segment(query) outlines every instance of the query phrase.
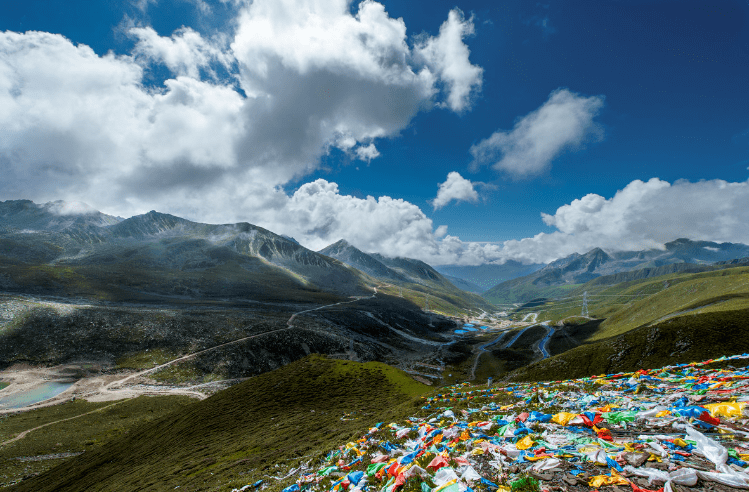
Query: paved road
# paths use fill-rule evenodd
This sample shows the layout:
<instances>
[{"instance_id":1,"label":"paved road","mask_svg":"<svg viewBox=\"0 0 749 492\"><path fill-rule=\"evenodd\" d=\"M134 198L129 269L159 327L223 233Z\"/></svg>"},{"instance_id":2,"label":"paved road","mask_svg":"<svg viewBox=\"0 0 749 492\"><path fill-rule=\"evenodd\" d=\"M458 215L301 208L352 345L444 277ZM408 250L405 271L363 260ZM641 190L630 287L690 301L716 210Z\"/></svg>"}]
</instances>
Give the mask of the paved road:
<instances>
[{"instance_id":1,"label":"paved road","mask_svg":"<svg viewBox=\"0 0 749 492\"><path fill-rule=\"evenodd\" d=\"M535 325L532 325L527 327L522 330L511 340L506 344L502 347L504 348L508 348L512 346L528 329L534 326Z\"/></svg>"},{"instance_id":2,"label":"paved road","mask_svg":"<svg viewBox=\"0 0 749 492\"><path fill-rule=\"evenodd\" d=\"M547 350L548 343L555 330L551 326L547 324L549 322L547 321L540 323L540 325L547 329L547 333L545 337L539 342L539 348L542 354L542 359L550 357L550 355Z\"/></svg>"}]
</instances>

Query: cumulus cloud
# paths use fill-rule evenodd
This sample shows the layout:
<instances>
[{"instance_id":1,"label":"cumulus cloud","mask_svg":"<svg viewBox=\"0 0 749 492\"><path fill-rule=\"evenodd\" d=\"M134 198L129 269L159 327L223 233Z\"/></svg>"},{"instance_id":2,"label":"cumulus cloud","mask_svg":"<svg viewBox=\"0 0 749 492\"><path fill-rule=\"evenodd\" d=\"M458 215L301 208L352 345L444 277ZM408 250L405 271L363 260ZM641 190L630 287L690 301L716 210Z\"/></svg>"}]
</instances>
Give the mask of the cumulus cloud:
<instances>
[{"instance_id":1,"label":"cumulus cloud","mask_svg":"<svg viewBox=\"0 0 749 492\"><path fill-rule=\"evenodd\" d=\"M664 243L682 237L698 240L749 243L749 231L745 226L749 217L749 182L732 183L721 180L692 182L678 181L673 184L653 177L647 183L636 179L609 199L592 193L558 208L555 214L542 214L543 221L558 230L548 234L542 233L533 237L503 243L502 254L507 257L532 261L549 261L575 252L583 253L597 246L610 251L661 248Z\"/></svg>"},{"instance_id":2,"label":"cumulus cloud","mask_svg":"<svg viewBox=\"0 0 749 492\"><path fill-rule=\"evenodd\" d=\"M146 62L155 62L165 64L171 72L178 75L199 79L201 69L208 72L215 78L215 74L211 68L212 63L218 63L227 68L232 64L233 59L230 54L224 51L219 43L213 43L205 39L197 32L188 27L181 28L170 37L160 37L152 27L136 27L128 30L129 35L138 39L132 53L138 57L144 57Z\"/></svg>"},{"instance_id":3,"label":"cumulus cloud","mask_svg":"<svg viewBox=\"0 0 749 492\"><path fill-rule=\"evenodd\" d=\"M210 39L187 27L162 37L149 27L133 27L128 31L137 41L129 56L103 55L56 34L0 32L0 127L4 130L0 142L0 193L8 198L85 200L97 208L128 216L151 208L186 214L199 221L223 214L222 221L260 214L266 205L244 193L277 201L282 186L317 169L321 157L335 147L366 161L377 157L376 139L395 135L408 126L417 113L442 104L457 111L467 108L467 92L480 85L480 69L473 67L473 81L459 81L451 67L471 65L463 38L472 32L472 22L453 10L436 38L421 36L416 47L410 43L403 20L391 18L382 4L367 0L352 10L347 0L259 0L232 2L237 14L231 37ZM143 75L154 64L164 64L173 74L162 85L148 86ZM256 208L243 210L223 206L242 202ZM144 9L154 1L140 0L133 4ZM419 53L431 45L429 58Z\"/></svg>"},{"instance_id":4,"label":"cumulus cloud","mask_svg":"<svg viewBox=\"0 0 749 492\"><path fill-rule=\"evenodd\" d=\"M439 189L436 198L431 202L435 210L442 208L452 201L469 201L474 202L478 201L478 194L474 188L474 184L470 181L464 178L457 172L450 172L445 182L439 185Z\"/></svg>"},{"instance_id":5,"label":"cumulus cloud","mask_svg":"<svg viewBox=\"0 0 749 492\"><path fill-rule=\"evenodd\" d=\"M434 68L448 87L449 91L445 104L453 110L459 112L463 111L470 106L470 96L481 88L483 68L470 63L468 47L463 43L463 38L475 34L472 19L466 20L462 12L457 8L450 12L447 20L441 25L439 36L426 38L416 49L418 55L422 57L430 67Z\"/></svg>"},{"instance_id":6,"label":"cumulus cloud","mask_svg":"<svg viewBox=\"0 0 749 492\"><path fill-rule=\"evenodd\" d=\"M364 199L340 194L337 185L321 179L304 185L290 196L277 192L274 208L264 212L266 222L260 221L264 227L293 236L306 246L317 249L343 238L363 250L378 252L388 255L415 257L434 265L447 264L476 265L514 260L526 263L544 263L574 253L584 253L597 246L610 251L662 248L665 243L681 237L720 242L741 242L749 244L749 230L744 226L749 220L749 181L734 183L718 180L696 182L680 181L673 183L654 178L646 182L635 180L610 198L590 194L559 207L555 214L542 214L543 221L557 230L522 239L493 243L466 242L455 236L448 235L446 226L435 227L432 221L415 205L403 200L386 197L368 197Z\"/></svg>"},{"instance_id":7,"label":"cumulus cloud","mask_svg":"<svg viewBox=\"0 0 749 492\"><path fill-rule=\"evenodd\" d=\"M518 120L511 131L498 131L470 148L474 166L491 165L494 169L506 172L515 177L520 178L539 174L550 166L552 161L565 150L577 147L590 138L601 138L602 129L593 120L603 106L604 100L602 96L585 97L561 88L552 92L548 100L539 108Z\"/></svg>"},{"instance_id":8,"label":"cumulus cloud","mask_svg":"<svg viewBox=\"0 0 749 492\"><path fill-rule=\"evenodd\" d=\"M368 144L370 145L364 146L359 146L356 150L356 154L360 160L369 162L374 159L380 156L380 152L378 151L373 143Z\"/></svg>"}]
</instances>

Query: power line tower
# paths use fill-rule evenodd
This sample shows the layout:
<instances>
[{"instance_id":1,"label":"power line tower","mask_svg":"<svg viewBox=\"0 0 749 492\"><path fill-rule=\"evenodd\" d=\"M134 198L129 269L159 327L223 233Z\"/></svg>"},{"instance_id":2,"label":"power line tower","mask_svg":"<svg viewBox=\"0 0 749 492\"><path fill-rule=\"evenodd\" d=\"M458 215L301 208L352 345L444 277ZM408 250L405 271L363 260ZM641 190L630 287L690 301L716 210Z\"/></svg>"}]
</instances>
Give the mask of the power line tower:
<instances>
[{"instance_id":1,"label":"power line tower","mask_svg":"<svg viewBox=\"0 0 749 492\"><path fill-rule=\"evenodd\" d=\"M589 317L588 306L587 291L585 291L583 295L583 301L581 317Z\"/></svg>"},{"instance_id":2,"label":"power line tower","mask_svg":"<svg viewBox=\"0 0 749 492\"><path fill-rule=\"evenodd\" d=\"M403 294L402 290L403 292L402 286L400 286L399 289L399 297L403 298Z\"/></svg>"},{"instance_id":3,"label":"power line tower","mask_svg":"<svg viewBox=\"0 0 749 492\"><path fill-rule=\"evenodd\" d=\"M425 306L424 310L427 311L429 311L430 310L429 305L429 296L428 293L425 297Z\"/></svg>"}]
</instances>

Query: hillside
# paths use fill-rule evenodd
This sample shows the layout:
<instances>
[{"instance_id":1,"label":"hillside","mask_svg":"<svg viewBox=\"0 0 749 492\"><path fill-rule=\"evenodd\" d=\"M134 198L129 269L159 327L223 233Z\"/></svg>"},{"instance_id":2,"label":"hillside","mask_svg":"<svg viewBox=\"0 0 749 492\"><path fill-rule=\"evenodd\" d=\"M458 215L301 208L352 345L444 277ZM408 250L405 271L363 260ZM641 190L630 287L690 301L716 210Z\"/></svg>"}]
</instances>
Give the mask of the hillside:
<instances>
[{"instance_id":1,"label":"hillside","mask_svg":"<svg viewBox=\"0 0 749 492\"><path fill-rule=\"evenodd\" d=\"M259 227L245 223L222 225L201 224L170 215L153 212L121 220L95 212L82 215L60 216L50 204L37 205L27 201L0 202L0 285L5 291L53 295L89 296L113 301L154 299L174 297L208 299L301 300L306 298L313 302L320 293L339 295L365 295L371 292L372 279L336 261L307 249L297 243Z\"/></svg>"},{"instance_id":2,"label":"hillside","mask_svg":"<svg viewBox=\"0 0 749 492\"><path fill-rule=\"evenodd\" d=\"M104 447L71 459L44 475L23 482L12 489L17 491L144 490L204 490L238 479L250 470L257 474L274 474L274 464L281 462L289 465L310 460L319 461L333 445L355 439L365 433L375 420L389 421L406 417L420 405L419 396L429 389L393 368L375 362L364 364L330 360L317 356L311 356L272 372L256 377L150 423Z\"/></svg>"},{"instance_id":3,"label":"hillside","mask_svg":"<svg viewBox=\"0 0 749 492\"><path fill-rule=\"evenodd\" d=\"M321 253L362 271L386 284L380 287L381 291L393 295L402 296L419 305L426 306L428 296L430 310L451 315L462 315L484 311L493 311L494 307L480 296L457 287L451 281L425 262L415 259L399 257L391 258L375 253L365 253L343 240L341 240L319 251Z\"/></svg>"},{"instance_id":4,"label":"hillside","mask_svg":"<svg viewBox=\"0 0 749 492\"><path fill-rule=\"evenodd\" d=\"M718 358L727 354L739 354L749 352L749 309L734 309L717 312L703 312L676 317L628 331L620 335L590 342L560 354L519 369L507 377L511 380L536 380L585 377L597 374L605 374L656 368L666 364Z\"/></svg>"},{"instance_id":5,"label":"hillside","mask_svg":"<svg viewBox=\"0 0 749 492\"><path fill-rule=\"evenodd\" d=\"M729 261L749 255L749 246L741 244L694 241L686 239L678 239L664 245L664 250L656 250L607 252L597 247L583 255L577 253L555 261L534 273L498 284L485 292L483 296L492 303L499 305L528 302L534 299L561 297L569 293L571 289L599 277L625 272L639 272L640 278L684 271L702 271L714 263ZM619 279L611 279L615 282L632 279L625 276Z\"/></svg>"},{"instance_id":6,"label":"hillside","mask_svg":"<svg viewBox=\"0 0 749 492\"><path fill-rule=\"evenodd\" d=\"M617 277L640 277L639 272L602 277L568 290L565 297L557 300L547 300L530 303L516 312L516 316L522 316L526 313L538 313L539 319L548 319L555 322L580 316L584 297L586 298L590 317L603 320L599 328L588 341L599 340L626 332L637 327L654 323L669 317L707 312L727 311L749 307L749 268L724 265L720 267L704 267L707 271L692 273L676 273L621 282L614 282Z\"/></svg>"},{"instance_id":7,"label":"hillside","mask_svg":"<svg viewBox=\"0 0 749 492\"><path fill-rule=\"evenodd\" d=\"M265 229L246 223L216 225L199 223L155 211L125 219L108 216L92 210L59 202L39 205L29 201L0 201L0 370L18 363L38 365L95 362L109 370L144 369L199 351L209 351L152 376L168 382L181 383L251 376L275 369L314 352L357 360L383 360L406 367L414 360L433 361L437 342L447 341L445 333L452 333L456 323L438 315L422 311L424 295L434 295L431 287L419 284L405 290L404 300L397 291L374 293L381 280ZM487 305L480 297L466 293L445 282L432 282L437 290L434 305L444 312L466 312Z\"/></svg>"}]
</instances>

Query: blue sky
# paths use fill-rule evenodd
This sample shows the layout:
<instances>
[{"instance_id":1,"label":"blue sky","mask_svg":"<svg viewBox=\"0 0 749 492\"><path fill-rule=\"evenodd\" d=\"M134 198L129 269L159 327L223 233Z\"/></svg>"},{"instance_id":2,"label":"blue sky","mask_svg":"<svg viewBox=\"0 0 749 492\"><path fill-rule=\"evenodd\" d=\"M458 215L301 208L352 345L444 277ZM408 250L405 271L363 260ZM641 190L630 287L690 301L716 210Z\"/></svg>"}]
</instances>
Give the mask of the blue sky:
<instances>
[{"instance_id":1,"label":"blue sky","mask_svg":"<svg viewBox=\"0 0 749 492\"><path fill-rule=\"evenodd\" d=\"M221 222L246 220L289 235L316 249L341 237L366 250L420 257L433 263L481 263L507 260L542 261L598 246L610 249L655 247L677 237L745 242L749 154L749 6L746 2L670 1L527 2L435 1L424 3L382 0L384 11L371 9L372 24L361 22L362 7L356 2L329 8L313 0L284 0L285 12L237 1L165 0L137 2L32 0L4 6L0 24L7 37L0 47L0 71L10 82L0 86L17 105L13 120L0 121L0 168L9 178L0 188L0 199L82 200L104 211L125 216L154 209L202 221ZM66 64L57 71L60 82L32 88L22 83L42 68L17 62L21 45L45 64L45 49ZM122 122L143 108L145 121L172 122L147 134ZM457 173L440 206L435 208L438 186ZM28 30L64 35L71 47L58 38L33 38ZM380 43L344 46L370 35ZM266 24L285 34L262 38ZM94 60L81 54L81 44L94 49ZM92 99L75 99L90 88ZM193 117L203 123L184 126ZM414 77L427 72L429 82ZM321 46L307 49L319 37ZM7 31L26 34L8 38Z\"/></svg>"}]
</instances>

